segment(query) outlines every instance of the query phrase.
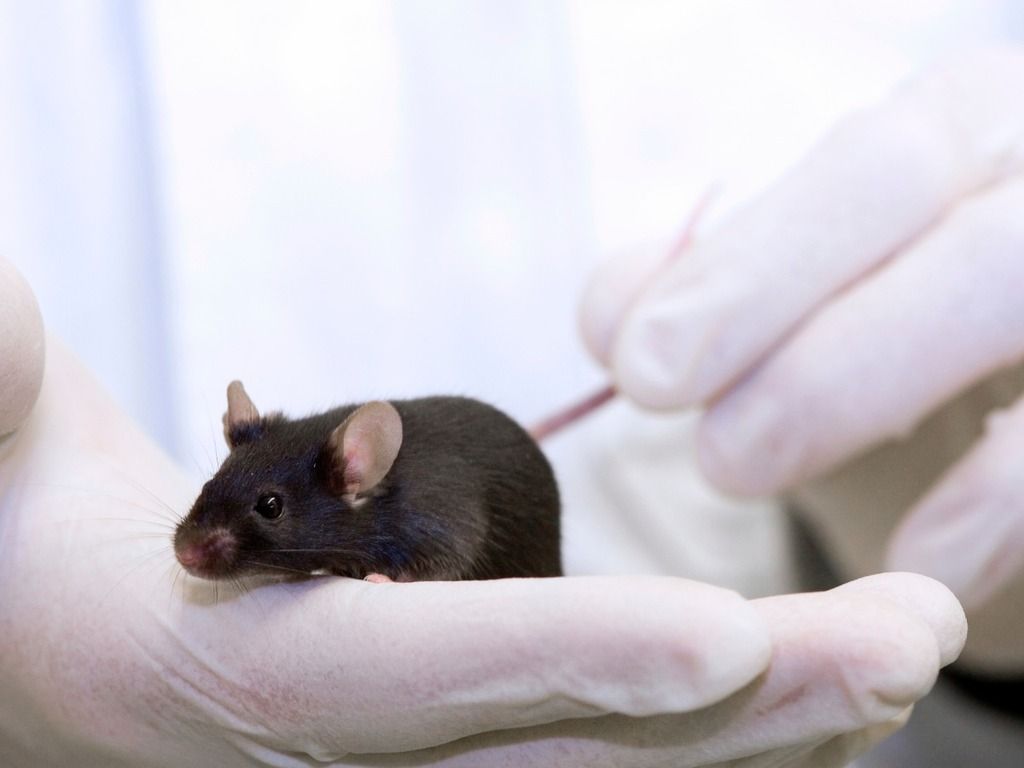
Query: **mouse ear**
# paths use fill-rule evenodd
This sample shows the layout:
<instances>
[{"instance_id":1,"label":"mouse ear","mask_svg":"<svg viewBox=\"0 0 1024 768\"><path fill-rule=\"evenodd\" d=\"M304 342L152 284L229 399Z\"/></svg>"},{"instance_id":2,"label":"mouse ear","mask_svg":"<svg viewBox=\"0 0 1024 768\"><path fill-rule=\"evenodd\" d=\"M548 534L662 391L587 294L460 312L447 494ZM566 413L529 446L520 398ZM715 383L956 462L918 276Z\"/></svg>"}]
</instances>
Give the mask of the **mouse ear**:
<instances>
[{"instance_id":1,"label":"mouse ear","mask_svg":"<svg viewBox=\"0 0 1024 768\"><path fill-rule=\"evenodd\" d=\"M227 387L227 410L223 417L223 423L225 439L230 448L234 448L241 440L244 434L260 422L260 415L257 409L249 397L240 381L234 380Z\"/></svg>"},{"instance_id":2,"label":"mouse ear","mask_svg":"<svg viewBox=\"0 0 1024 768\"><path fill-rule=\"evenodd\" d=\"M334 459L335 484L343 494L353 498L372 489L383 479L392 466L402 444L403 434L401 417L393 405L382 401L374 401L360 407L350 415L331 433L328 444Z\"/></svg>"}]
</instances>

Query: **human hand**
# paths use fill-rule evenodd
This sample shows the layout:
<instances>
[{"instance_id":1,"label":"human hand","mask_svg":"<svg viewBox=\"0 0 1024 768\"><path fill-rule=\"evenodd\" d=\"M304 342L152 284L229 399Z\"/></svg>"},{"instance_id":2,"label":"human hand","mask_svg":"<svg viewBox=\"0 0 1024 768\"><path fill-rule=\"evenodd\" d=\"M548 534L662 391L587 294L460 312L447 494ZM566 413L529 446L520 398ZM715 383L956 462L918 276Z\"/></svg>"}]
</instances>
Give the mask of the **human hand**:
<instances>
[{"instance_id":1,"label":"human hand","mask_svg":"<svg viewBox=\"0 0 1024 768\"><path fill-rule=\"evenodd\" d=\"M642 405L663 410L705 405L696 442L703 472L721 489L744 496L793 491L849 574L870 573L886 567L921 571L946 582L965 603L973 631L964 656L988 670L1024 670L1024 410L1022 369L1007 369L1024 359L1024 100L1024 51L991 51L944 64L900 89L881 105L848 118L782 179L662 272L656 255L631 265L616 261L598 273L583 306L583 331L590 350L609 367L619 389ZM1003 410L981 434L987 412ZM884 450L847 463L887 440ZM898 523L885 563L885 540Z\"/></svg>"},{"instance_id":2,"label":"human hand","mask_svg":"<svg viewBox=\"0 0 1024 768\"><path fill-rule=\"evenodd\" d=\"M966 630L961 611L947 590L924 577L893 575L856 582L831 592L746 601L730 591L683 580L659 578L576 578L447 583L373 584L341 578L226 586L180 578L168 538L176 515L187 508L197 490L123 415L60 344L50 341L43 377L41 324L30 292L7 265L0 265L0 332L5 354L0 402L6 439L0 471L0 760L4 766L193 766L609 765L839 765L901 723L909 706L930 688L939 667L957 656Z\"/></svg>"}]
</instances>

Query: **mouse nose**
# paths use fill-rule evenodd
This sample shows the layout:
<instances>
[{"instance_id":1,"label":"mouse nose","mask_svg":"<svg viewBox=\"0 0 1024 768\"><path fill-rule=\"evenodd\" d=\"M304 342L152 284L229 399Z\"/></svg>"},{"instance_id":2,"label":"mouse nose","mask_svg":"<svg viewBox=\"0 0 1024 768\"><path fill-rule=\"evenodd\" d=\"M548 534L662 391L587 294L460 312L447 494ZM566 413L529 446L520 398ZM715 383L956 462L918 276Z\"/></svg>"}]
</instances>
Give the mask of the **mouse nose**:
<instances>
[{"instance_id":1,"label":"mouse nose","mask_svg":"<svg viewBox=\"0 0 1024 768\"><path fill-rule=\"evenodd\" d=\"M193 540L179 542L175 549L176 559L190 573L197 576L210 578L222 575L229 570L237 548L235 537L226 529L218 529Z\"/></svg>"}]
</instances>

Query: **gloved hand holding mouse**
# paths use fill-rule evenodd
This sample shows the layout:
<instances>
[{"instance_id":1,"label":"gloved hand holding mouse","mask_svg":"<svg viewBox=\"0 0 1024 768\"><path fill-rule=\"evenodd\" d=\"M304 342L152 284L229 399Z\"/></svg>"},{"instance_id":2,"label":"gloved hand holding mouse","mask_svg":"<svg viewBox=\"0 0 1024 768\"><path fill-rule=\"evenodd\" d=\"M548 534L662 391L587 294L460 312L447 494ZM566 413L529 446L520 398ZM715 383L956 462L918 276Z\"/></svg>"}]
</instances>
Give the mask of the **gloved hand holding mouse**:
<instances>
[{"instance_id":1,"label":"gloved hand holding mouse","mask_svg":"<svg viewBox=\"0 0 1024 768\"><path fill-rule=\"evenodd\" d=\"M964 602L972 628L964 658L974 668L997 673L1024 672L1024 398L1024 168L1024 51L1000 50L967 55L936 67L898 90L883 103L845 120L790 172L651 280L659 261L610 264L597 274L583 306L583 331L590 349L608 368L623 394L655 410L705 406L697 434L702 470L720 489L740 495L792 494L849 577L894 568L926 573L947 583Z\"/></svg>"},{"instance_id":2,"label":"gloved hand holding mouse","mask_svg":"<svg viewBox=\"0 0 1024 768\"><path fill-rule=\"evenodd\" d=\"M827 593L785 596L750 602L718 587L668 578L570 578L380 584L334 577L239 587L184 578L172 555L170 532L198 491L111 402L65 348L50 339L43 362L43 328L31 292L14 270L0 260L0 434L0 608L0 762L7 768L27 766L375 766L405 764L460 766L587 766L840 765L901 724L912 704L929 690L939 668L958 655L966 629L959 606L944 587L920 576L892 575L861 580Z\"/></svg>"}]
</instances>

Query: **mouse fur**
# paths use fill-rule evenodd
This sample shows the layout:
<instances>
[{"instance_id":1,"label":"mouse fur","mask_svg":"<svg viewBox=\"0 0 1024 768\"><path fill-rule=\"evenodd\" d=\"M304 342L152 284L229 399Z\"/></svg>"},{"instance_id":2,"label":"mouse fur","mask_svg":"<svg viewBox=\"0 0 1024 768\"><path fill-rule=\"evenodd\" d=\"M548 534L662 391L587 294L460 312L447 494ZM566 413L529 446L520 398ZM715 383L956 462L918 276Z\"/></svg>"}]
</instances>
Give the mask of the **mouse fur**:
<instances>
[{"instance_id":1,"label":"mouse fur","mask_svg":"<svg viewBox=\"0 0 1024 768\"><path fill-rule=\"evenodd\" d=\"M470 398L443 396L391 401L378 409L399 419L400 445L391 440L393 458L375 442L380 420L368 420L339 439L345 424L359 418L367 406L349 405L294 420L277 413L261 417L237 382L229 390L229 413L225 415L225 432L231 451L216 474L208 481L175 535L175 551L188 571L207 578L228 578L254 573L297 575L323 571L358 578L380 573L395 581L481 579L561 575L559 494L552 469L536 443L519 424L494 407ZM354 492L360 474L352 469L364 456L368 466L390 462L382 478ZM277 513L271 520L259 511Z\"/></svg>"}]
</instances>

